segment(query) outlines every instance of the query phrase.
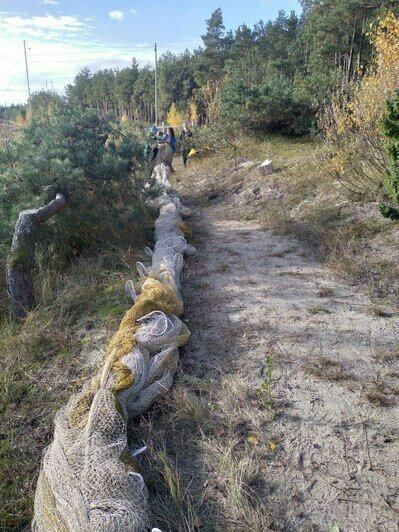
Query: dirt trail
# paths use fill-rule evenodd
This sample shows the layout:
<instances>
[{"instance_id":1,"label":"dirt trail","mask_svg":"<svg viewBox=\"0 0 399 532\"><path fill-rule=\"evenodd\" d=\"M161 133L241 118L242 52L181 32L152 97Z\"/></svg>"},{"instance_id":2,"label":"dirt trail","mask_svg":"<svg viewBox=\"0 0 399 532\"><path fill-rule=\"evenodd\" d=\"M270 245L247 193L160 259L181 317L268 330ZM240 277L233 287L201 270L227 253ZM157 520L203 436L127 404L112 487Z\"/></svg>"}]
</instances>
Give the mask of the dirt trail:
<instances>
[{"instance_id":1,"label":"dirt trail","mask_svg":"<svg viewBox=\"0 0 399 532\"><path fill-rule=\"evenodd\" d=\"M209 201L203 206L190 202L195 213L192 224L199 252L190 262L183 288L187 317L192 334L183 359L184 373L217 385L223 375L238 375L245 378L255 393L264 381L264 405L249 400L248 408L252 408L256 431L255 448L265 450L256 454L260 472L254 489L271 513L270 530L308 530L327 531L337 526L342 531L395 531L399 525L399 485L398 330L396 317L380 316L359 289L341 284L295 240L262 230L254 223L233 220L226 204ZM230 525L229 530L249 530L243 522ZM252 451L245 427L241 431L244 444ZM269 398L269 383L273 392Z\"/></svg>"}]
</instances>

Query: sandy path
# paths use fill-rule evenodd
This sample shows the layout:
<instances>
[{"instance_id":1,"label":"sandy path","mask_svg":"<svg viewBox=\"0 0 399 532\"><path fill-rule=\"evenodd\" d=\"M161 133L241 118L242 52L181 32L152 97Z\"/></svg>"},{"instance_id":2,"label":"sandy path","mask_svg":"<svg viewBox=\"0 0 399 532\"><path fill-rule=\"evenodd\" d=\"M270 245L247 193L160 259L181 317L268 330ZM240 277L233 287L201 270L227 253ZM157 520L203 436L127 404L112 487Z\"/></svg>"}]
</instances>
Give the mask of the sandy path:
<instances>
[{"instance_id":1,"label":"sandy path","mask_svg":"<svg viewBox=\"0 0 399 532\"><path fill-rule=\"evenodd\" d=\"M192 335L185 352L184 372L217 383L224 374L241 374L251 381L255 391L267 375L267 360L271 357L274 370L273 403L260 429L259 438L276 444L276 450L259 457L263 482L259 482L258 494L270 509L273 518L271 530L328 530L335 526L342 531L398 531L399 511L398 379L399 375L398 332L396 318L373 316L371 303L358 289L338 284L324 267L311 258L298 242L260 229L255 223L227 220L219 206L200 207L194 207L195 213L192 224L200 254L191 261L183 288L187 316ZM246 530L244 522L230 529Z\"/></svg>"}]
</instances>

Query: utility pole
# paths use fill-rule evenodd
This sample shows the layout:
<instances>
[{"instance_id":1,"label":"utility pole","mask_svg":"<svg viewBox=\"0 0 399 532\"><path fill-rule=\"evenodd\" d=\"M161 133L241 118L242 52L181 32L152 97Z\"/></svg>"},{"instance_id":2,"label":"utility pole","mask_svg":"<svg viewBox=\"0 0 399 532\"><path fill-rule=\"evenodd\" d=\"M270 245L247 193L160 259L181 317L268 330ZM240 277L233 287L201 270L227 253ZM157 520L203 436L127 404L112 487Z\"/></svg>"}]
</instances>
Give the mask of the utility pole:
<instances>
[{"instance_id":1,"label":"utility pole","mask_svg":"<svg viewBox=\"0 0 399 532\"><path fill-rule=\"evenodd\" d=\"M24 48L25 63L26 71L26 75L28 91L28 101L29 105L30 115L32 117L31 98L30 84L29 75L27 57L26 46L26 42L27 41L23 40Z\"/></svg>"},{"instance_id":2,"label":"utility pole","mask_svg":"<svg viewBox=\"0 0 399 532\"><path fill-rule=\"evenodd\" d=\"M155 42L155 49L154 47L155 55L155 124L157 127L158 123L158 73L157 52L157 45Z\"/></svg>"}]
</instances>

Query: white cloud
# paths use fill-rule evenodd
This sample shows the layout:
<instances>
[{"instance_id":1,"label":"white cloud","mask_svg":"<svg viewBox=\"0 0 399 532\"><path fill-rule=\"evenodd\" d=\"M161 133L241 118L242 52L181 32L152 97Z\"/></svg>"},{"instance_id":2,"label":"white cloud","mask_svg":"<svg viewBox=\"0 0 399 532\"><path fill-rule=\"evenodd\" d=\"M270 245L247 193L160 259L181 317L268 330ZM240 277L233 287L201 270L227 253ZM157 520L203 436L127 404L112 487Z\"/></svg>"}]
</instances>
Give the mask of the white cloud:
<instances>
[{"instance_id":1,"label":"white cloud","mask_svg":"<svg viewBox=\"0 0 399 532\"><path fill-rule=\"evenodd\" d=\"M60 2L57 0L42 0L38 3L40 4L49 5L58 5Z\"/></svg>"},{"instance_id":2,"label":"white cloud","mask_svg":"<svg viewBox=\"0 0 399 532\"><path fill-rule=\"evenodd\" d=\"M0 15L0 30L3 35L8 34L22 37L40 37L46 39L51 39L55 36L65 32L72 34L87 29L88 25L75 17L69 16L61 16L57 17L52 15L47 14L46 16L40 16L26 17L16 16L12 17L8 16Z\"/></svg>"},{"instance_id":3,"label":"white cloud","mask_svg":"<svg viewBox=\"0 0 399 532\"><path fill-rule=\"evenodd\" d=\"M62 94L66 85L72 82L74 78L81 69L86 66L93 72L106 68L122 68L131 64L131 59L134 55L142 65L153 59L152 45L145 43L137 43L127 49L122 44L108 43L101 43L91 38L86 38L85 33L81 31L80 35L84 38L67 39L71 34L60 33L58 39L49 40L33 37L29 38L27 51L31 90L35 92L47 87L52 88L59 93ZM0 49L7 49L7 54L0 54L0 103L17 103L26 102L27 98L23 46L21 37L13 34L3 34L0 30Z\"/></svg>"},{"instance_id":4,"label":"white cloud","mask_svg":"<svg viewBox=\"0 0 399 532\"><path fill-rule=\"evenodd\" d=\"M109 17L114 20L122 20L125 16L125 15L122 11L116 10L114 10L109 12Z\"/></svg>"},{"instance_id":5,"label":"white cloud","mask_svg":"<svg viewBox=\"0 0 399 532\"><path fill-rule=\"evenodd\" d=\"M131 8L133 9L129 9L129 13L135 16L137 16L139 14L138 10Z\"/></svg>"},{"instance_id":6,"label":"white cloud","mask_svg":"<svg viewBox=\"0 0 399 532\"><path fill-rule=\"evenodd\" d=\"M23 16L0 11L0 49L4 51L0 53L0 104L22 103L27 101L23 40L27 40L27 51L31 90L35 92L45 88L52 88L60 94L64 93L65 86L70 83L81 69L86 66L93 72L106 68L121 68L130 65L133 56L143 65L153 60L153 45L145 42L132 44L127 48L123 42L103 42L98 38L99 26L97 20L68 16Z\"/></svg>"}]
</instances>

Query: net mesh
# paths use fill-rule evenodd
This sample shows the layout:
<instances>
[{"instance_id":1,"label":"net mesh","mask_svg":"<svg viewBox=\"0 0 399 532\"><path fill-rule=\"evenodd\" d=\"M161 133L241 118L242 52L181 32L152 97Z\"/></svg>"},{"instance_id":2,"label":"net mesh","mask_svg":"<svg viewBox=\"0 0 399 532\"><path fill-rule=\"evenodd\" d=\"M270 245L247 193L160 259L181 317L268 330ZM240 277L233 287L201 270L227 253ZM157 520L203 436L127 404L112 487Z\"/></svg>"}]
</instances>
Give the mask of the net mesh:
<instances>
[{"instance_id":1,"label":"net mesh","mask_svg":"<svg viewBox=\"0 0 399 532\"><path fill-rule=\"evenodd\" d=\"M127 443L127 421L143 413L172 386L179 359L178 347L187 342L190 332L179 318L184 308L180 292L180 277L184 263L183 254L187 246L181 230L178 226L180 202L163 198L163 204L157 221L154 250L146 249L146 253L153 260L151 265L136 263L140 280L136 285L131 281L126 282L125 294L133 304L122 320L118 330L110 342L100 371L85 384L82 390L71 397L67 405L58 412L55 419L54 439L44 454L36 490L33 530L46 532L73 531L142 532L150 528L146 486Z\"/></svg>"}]
</instances>

